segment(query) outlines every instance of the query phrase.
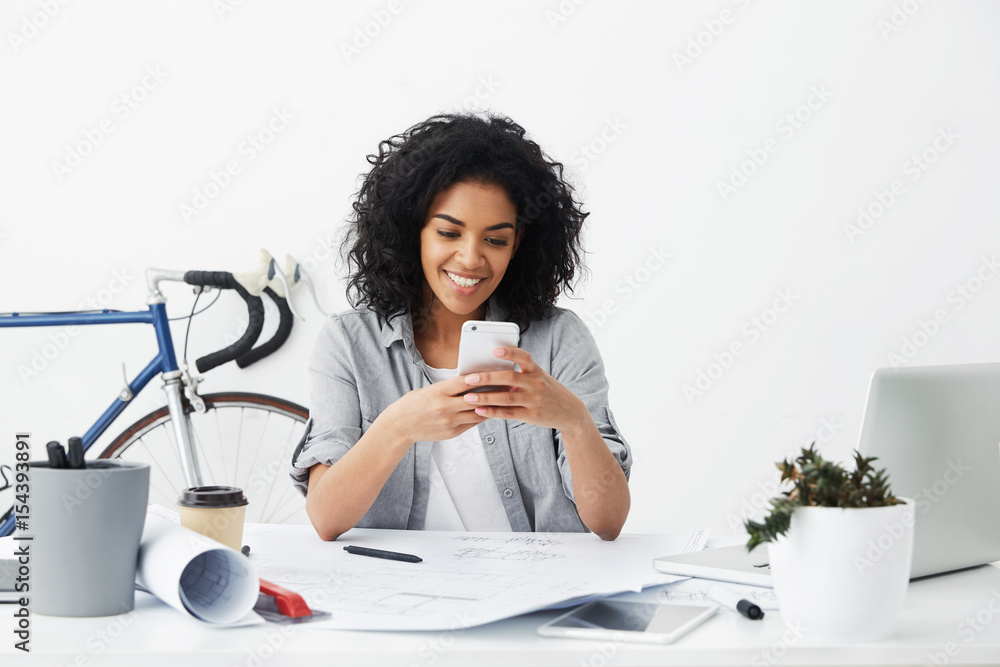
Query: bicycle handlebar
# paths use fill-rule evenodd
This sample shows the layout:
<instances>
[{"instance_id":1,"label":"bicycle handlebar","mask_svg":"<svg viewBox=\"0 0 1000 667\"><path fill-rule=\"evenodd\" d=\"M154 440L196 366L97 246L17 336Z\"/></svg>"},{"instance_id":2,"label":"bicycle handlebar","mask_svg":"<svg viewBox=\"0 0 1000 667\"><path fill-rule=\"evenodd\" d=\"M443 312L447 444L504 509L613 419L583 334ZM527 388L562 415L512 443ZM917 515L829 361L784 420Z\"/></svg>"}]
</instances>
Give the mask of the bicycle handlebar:
<instances>
[{"instance_id":1,"label":"bicycle handlebar","mask_svg":"<svg viewBox=\"0 0 1000 667\"><path fill-rule=\"evenodd\" d=\"M241 355L236 358L237 365L242 369L269 355L277 350L285 343L289 336L292 328L293 316L287 300L273 291L269 286L262 291L268 295L278 308L280 316L278 327L271 339Z\"/></svg>"},{"instance_id":2,"label":"bicycle handlebar","mask_svg":"<svg viewBox=\"0 0 1000 667\"><path fill-rule=\"evenodd\" d=\"M263 328L264 316L263 302L260 297L252 296L236 281L231 273L218 271L186 271L183 277L185 283L196 286L208 286L236 291L247 304L248 310L248 326L242 337L230 346L197 359L196 366L199 372L203 373L231 360L246 357L251 351ZM251 363L266 355L260 355L246 364Z\"/></svg>"}]
</instances>

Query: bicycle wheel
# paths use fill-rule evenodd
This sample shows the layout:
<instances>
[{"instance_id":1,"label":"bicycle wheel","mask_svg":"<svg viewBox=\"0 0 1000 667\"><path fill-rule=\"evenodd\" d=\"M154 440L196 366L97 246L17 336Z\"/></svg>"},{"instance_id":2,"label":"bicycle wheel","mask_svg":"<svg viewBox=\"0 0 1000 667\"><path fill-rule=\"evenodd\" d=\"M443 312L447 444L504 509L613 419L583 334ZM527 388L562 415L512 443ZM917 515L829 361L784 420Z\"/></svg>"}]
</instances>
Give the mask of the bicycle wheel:
<instances>
[{"instance_id":1,"label":"bicycle wheel","mask_svg":"<svg viewBox=\"0 0 1000 667\"><path fill-rule=\"evenodd\" d=\"M195 444L204 484L237 486L243 489L248 499L246 522L307 524L304 498L292 485L288 470L293 450L303 434L308 412L306 408L285 400L265 395L236 392L203 395L207 412L199 413L185 398L183 405L192 422ZM139 419L113 440L101 454L99 458L118 458L149 463L150 467L150 502L173 508L186 484L181 466L169 411L165 406Z\"/></svg>"}]
</instances>

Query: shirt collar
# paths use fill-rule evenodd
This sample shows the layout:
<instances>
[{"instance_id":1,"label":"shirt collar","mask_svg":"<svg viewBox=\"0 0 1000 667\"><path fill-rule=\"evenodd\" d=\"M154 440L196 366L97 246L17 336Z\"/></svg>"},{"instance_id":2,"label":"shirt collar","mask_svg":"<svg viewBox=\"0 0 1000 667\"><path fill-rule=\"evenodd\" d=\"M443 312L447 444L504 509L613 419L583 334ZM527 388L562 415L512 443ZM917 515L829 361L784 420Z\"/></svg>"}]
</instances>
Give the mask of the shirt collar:
<instances>
[{"instance_id":1,"label":"shirt collar","mask_svg":"<svg viewBox=\"0 0 1000 667\"><path fill-rule=\"evenodd\" d=\"M387 348L391 346L393 342L400 340L404 342L404 345L408 350L414 346L412 319L409 313L395 315L382 324L380 338L383 345ZM498 298L491 296L487 301L485 320L490 321L504 321L507 315L507 310Z\"/></svg>"}]
</instances>

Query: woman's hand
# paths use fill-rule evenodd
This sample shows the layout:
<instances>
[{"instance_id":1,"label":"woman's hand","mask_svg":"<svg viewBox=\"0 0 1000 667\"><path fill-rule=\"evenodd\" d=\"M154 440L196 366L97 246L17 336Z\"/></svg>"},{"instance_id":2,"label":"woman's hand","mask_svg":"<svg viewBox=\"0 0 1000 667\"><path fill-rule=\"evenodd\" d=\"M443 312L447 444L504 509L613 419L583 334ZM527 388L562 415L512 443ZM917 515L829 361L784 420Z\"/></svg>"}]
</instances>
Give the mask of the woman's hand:
<instances>
[{"instance_id":1,"label":"woman's hand","mask_svg":"<svg viewBox=\"0 0 1000 667\"><path fill-rule=\"evenodd\" d=\"M466 402L460 394L469 388L460 376L417 389L411 390L395 401L380 414L377 420L385 420L392 425L396 434L411 445L419 441L443 441L457 436L489 418L475 414L475 406Z\"/></svg>"},{"instance_id":2,"label":"woman's hand","mask_svg":"<svg viewBox=\"0 0 1000 667\"><path fill-rule=\"evenodd\" d=\"M566 432L579 427L582 420L593 426L592 418L583 402L565 386L540 368L533 360L528 352L516 347L502 347L493 351L497 357L515 362L521 370L483 372L466 375L464 381L467 387L497 385L508 386L508 391L470 392L463 397L467 404L475 408L475 414L485 418L493 417L521 421Z\"/></svg>"},{"instance_id":3,"label":"woman's hand","mask_svg":"<svg viewBox=\"0 0 1000 667\"><path fill-rule=\"evenodd\" d=\"M463 397L479 416L518 420L558 430L562 435L564 448L571 471L574 499L580 518L589 529L605 540L615 540L623 525L630 507L630 495L626 478L618 462L609 450L585 404L565 386L540 368L526 351L515 347L505 347L494 350L496 356L516 362L521 370L484 372L467 375L464 379L467 386L507 385L509 390L467 394Z\"/></svg>"}]
</instances>

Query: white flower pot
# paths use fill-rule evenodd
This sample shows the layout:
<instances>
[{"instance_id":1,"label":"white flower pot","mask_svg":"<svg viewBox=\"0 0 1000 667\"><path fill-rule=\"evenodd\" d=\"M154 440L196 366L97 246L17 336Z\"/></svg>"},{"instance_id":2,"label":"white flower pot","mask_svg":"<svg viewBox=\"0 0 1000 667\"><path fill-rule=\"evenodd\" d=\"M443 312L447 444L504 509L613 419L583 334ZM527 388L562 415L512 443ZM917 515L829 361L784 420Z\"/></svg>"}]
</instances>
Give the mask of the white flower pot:
<instances>
[{"instance_id":1,"label":"white flower pot","mask_svg":"<svg viewBox=\"0 0 1000 667\"><path fill-rule=\"evenodd\" d=\"M915 502L909 498L903 504L885 507L859 508L797 507L793 513L789 532L769 545L770 564L774 588L784 620L801 628L804 634L821 641L840 643L880 640L891 636L898 620L908 586L912 557L915 514Z\"/></svg>"}]
</instances>

